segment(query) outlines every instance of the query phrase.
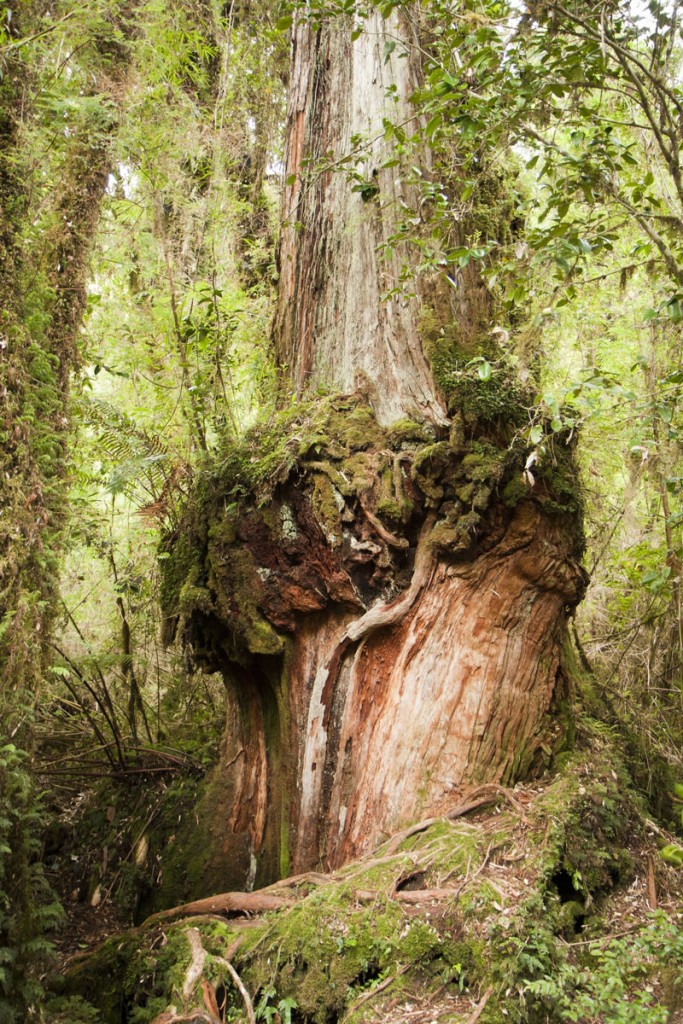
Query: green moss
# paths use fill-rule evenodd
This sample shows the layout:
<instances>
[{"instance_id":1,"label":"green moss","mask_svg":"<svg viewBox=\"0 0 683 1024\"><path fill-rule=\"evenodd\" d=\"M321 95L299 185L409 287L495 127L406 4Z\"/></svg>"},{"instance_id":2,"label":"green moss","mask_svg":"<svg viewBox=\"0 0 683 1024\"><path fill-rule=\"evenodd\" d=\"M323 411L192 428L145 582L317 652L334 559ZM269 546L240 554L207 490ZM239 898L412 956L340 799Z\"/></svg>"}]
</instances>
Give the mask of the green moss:
<instances>
[{"instance_id":1,"label":"green moss","mask_svg":"<svg viewBox=\"0 0 683 1024\"><path fill-rule=\"evenodd\" d=\"M590 743L579 744L562 771L526 809L522 817L505 803L483 822L439 820L409 838L389 858L386 847L375 852L368 863L351 864L297 902L245 930L234 963L255 1001L272 992L271 1006L286 998L296 1003L296 1018L307 1024L322 1024L345 1015L354 1002L380 981L395 978L383 995L372 996L372 1008L380 1019L384 1002L403 992L412 999L455 986L473 1003L490 984L494 988L487 1008L488 1020L543 1020L546 1007L525 987L536 978L563 978L570 946L581 923L585 937L603 934L602 905L616 886L629 884L641 838L637 825L637 804L608 734L588 724ZM198 927L207 956L205 976L215 984L225 976L218 961L241 928L240 922L192 920L164 926L165 944L160 945L158 928L147 929L124 941L124 965L116 961L116 943L94 957L94 969L116 973L128 1020L146 1024L176 998L188 963L189 949L183 930ZM421 870L420 886L438 888L450 877L454 898L407 909L390 895L397 881ZM229 1004L241 1013L238 997L228 982ZM68 995L90 996L70 980ZM93 974L80 974L80 984L92 984ZM524 858L517 868L516 851L521 848ZM194 830L205 836L203 824ZM364 1020L364 1012L349 1019Z\"/></svg>"},{"instance_id":2,"label":"green moss","mask_svg":"<svg viewBox=\"0 0 683 1024\"><path fill-rule=\"evenodd\" d=\"M411 443L424 444L428 444L434 440L433 434L428 426L407 419L403 419L396 422L387 429L387 436L392 447L397 447Z\"/></svg>"},{"instance_id":3,"label":"green moss","mask_svg":"<svg viewBox=\"0 0 683 1024\"><path fill-rule=\"evenodd\" d=\"M42 1021L46 1024L103 1024L103 1019L99 1011L84 999L78 996L50 999L42 1009Z\"/></svg>"},{"instance_id":4,"label":"green moss","mask_svg":"<svg viewBox=\"0 0 683 1024\"><path fill-rule=\"evenodd\" d=\"M138 946L138 937L133 933L123 936L117 936L107 940L99 949L72 963L67 974L59 980L60 998L74 997L86 998L100 1013L103 1024L119 1024L121 1017L121 1007L122 995L125 989L125 977L131 963L135 962Z\"/></svg>"}]
</instances>

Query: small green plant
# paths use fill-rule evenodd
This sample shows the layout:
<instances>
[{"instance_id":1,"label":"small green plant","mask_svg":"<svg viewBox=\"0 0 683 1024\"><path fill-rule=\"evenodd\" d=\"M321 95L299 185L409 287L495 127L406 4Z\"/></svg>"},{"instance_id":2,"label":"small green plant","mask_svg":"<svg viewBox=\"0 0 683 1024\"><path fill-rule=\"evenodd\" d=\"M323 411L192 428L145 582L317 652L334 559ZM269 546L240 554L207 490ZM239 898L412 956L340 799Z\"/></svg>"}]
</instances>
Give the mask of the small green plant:
<instances>
[{"instance_id":1,"label":"small green plant","mask_svg":"<svg viewBox=\"0 0 683 1024\"><path fill-rule=\"evenodd\" d=\"M522 989L523 997L536 1000L559 1020L573 1022L601 1020L607 1024L664 1024L669 1018L669 1010L659 1001L655 983L664 972L676 971L675 985L683 979L683 931L662 912L654 914L648 925L636 935L613 939L608 943L594 942L588 948L589 963L581 968L569 961L559 964L553 975L526 982Z\"/></svg>"},{"instance_id":2,"label":"small green plant","mask_svg":"<svg viewBox=\"0 0 683 1024\"><path fill-rule=\"evenodd\" d=\"M37 1001L41 991L37 978L37 969L51 955L52 947L45 937L45 932L60 922L63 916L61 906L54 902L37 857L40 849L38 833L43 821L39 800L26 765L27 755L10 742L0 746L0 1020L9 1024L24 1018L22 1014Z\"/></svg>"},{"instance_id":3,"label":"small green plant","mask_svg":"<svg viewBox=\"0 0 683 1024\"><path fill-rule=\"evenodd\" d=\"M668 843L660 851L660 856L670 865L677 868L683 866L683 847L676 843ZM673 795L679 801L683 801L683 784L678 783L673 786ZM683 824L683 809L680 815L681 824Z\"/></svg>"},{"instance_id":4,"label":"small green plant","mask_svg":"<svg viewBox=\"0 0 683 1024\"><path fill-rule=\"evenodd\" d=\"M277 1014L283 1024L292 1024L292 1011L298 1008L297 1002L291 998L284 998L280 1000L276 1004L273 1002L276 997L276 989L271 987L264 990L255 1010L256 1019L271 1024Z\"/></svg>"}]
</instances>

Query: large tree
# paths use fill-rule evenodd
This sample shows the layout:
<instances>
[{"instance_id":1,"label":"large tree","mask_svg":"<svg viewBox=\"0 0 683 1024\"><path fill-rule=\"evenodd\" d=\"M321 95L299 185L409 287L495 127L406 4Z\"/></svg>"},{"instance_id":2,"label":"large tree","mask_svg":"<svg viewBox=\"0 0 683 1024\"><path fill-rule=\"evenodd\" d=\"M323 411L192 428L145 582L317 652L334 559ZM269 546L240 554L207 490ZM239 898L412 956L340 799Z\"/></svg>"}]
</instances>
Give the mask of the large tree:
<instances>
[{"instance_id":1,"label":"large tree","mask_svg":"<svg viewBox=\"0 0 683 1024\"><path fill-rule=\"evenodd\" d=\"M204 663L223 672L228 692L228 720L220 767L206 805L221 884L238 886L321 865L335 866L373 847L382 836L420 815L442 813L472 783L513 781L546 763L560 730L558 708L568 688L562 656L568 614L582 593L580 502L568 443L559 435L545 446L545 458L526 440L532 391L494 345L509 329L472 265L455 275L405 273L414 251L404 242L407 223L420 236L419 197L410 180L409 164L425 179L434 173L429 153L414 142L422 126L413 102L428 41L402 13L370 10L359 31L348 16L299 15L293 29L275 342L284 395L295 394L295 405L224 453L214 477L196 494L186 531L169 546L166 608ZM477 220L454 225L450 245L463 244L470 235L511 231L508 185L482 168Z\"/></svg>"},{"instance_id":2,"label":"large tree","mask_svg":"<svg viewBox=\"0 0 683 1024\"><path fill-rule=\"evenodd\" d=\"M28 763L32 751L34 713L42 695L50 661L58 591L58 575L67 511L66 492L69 473L70 379L80 360L79 334L87 299L88 257L111 164L111 148L128 65L123 16L117 5L86 23L74 48L81 51L80 63L64 57L73 94L60 82L51 97L62 118L44 153L36 159L29 142L40 139L40 104L45 86L47 55L30 45L55 31L77 13L70 8L56 24L41 2L24 4L18 16L8 10L0 51L0 156L0 431L2 435L0 503L0 793L1 818L0 897L0 1019L21 1019L37 993L29 969L46 950L38 935L47 923L54 924L56 907L44 908L49 898L37 861L39 805Z\"/></svg>"}]
</instances>

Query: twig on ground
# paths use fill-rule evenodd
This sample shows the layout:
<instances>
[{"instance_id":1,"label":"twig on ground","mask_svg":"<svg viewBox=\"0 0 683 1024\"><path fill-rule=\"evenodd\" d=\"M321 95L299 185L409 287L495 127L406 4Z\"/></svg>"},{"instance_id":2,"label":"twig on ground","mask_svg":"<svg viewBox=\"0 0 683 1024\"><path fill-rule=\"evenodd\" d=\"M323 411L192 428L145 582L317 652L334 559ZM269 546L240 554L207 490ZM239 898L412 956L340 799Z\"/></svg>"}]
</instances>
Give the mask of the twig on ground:
<instances>
[{"instance_id":1,"label":"twig on ground","mask_svg":"<svg viewBox=\"0 0 683 1024\"><path fill-rule=\"evenodd\" d=\"M402 967L394 974L387 978L373 989L365 993L349 1007L341 1020L340 1024L344 1024L352 1014L368 1001L387 988L403 974L407 972L414 964L412 961Z\"/></svg>"},{"instance_id":2,"label":"twig on ground","mask_svg":"<svg viewBox=\"0 0 683 1024\"><path fill-rule=\"evenodd\" d=\"M493 991L493 987L489 986L486 990L483 996L472 1013L464 1024L475 1024L483 1012Z\"/></svg>"}]
</instances>

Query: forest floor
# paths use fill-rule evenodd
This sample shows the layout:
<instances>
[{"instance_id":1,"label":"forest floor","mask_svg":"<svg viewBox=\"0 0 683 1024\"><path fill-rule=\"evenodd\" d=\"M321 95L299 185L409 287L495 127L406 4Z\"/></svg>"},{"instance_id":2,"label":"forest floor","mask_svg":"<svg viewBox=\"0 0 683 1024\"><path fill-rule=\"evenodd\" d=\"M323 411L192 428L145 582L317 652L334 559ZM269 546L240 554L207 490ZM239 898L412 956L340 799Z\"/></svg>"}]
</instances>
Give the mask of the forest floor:
<instances>
[{"instance_id":1,"label":"forest floor","mask_svg":"<svg viewBox=\"0 0 683 1024\"><path fill-rule=\"evenodd\" d=\"M247 1005L227 973L236 971L257 1020L290 1020L299 1024L355 1024L380 1020L390 1024L468 1024L531 1019L539 1007L553 1020L604 1020L611 1001L668 1013L669 1022L683 1022L683 876L658 853L670 835L649 818L604 749L574 755L563 771L542 783L512 789L487 785L467 793L449 814L420 822L391 837L374 853L333 873L310 872L251 893L225 893L166 910L86 953L82 945L106 938L118 923L105 906L71 911L71 938L60 945L62 982L54 990L93 1001L105 1022L227 1021L239 1018ZM76 1021L60 1015L58 998L48 1024ZM571 1017L574 1004L586 1006L585 1016Z\"/></svg>"}]
</instances>

